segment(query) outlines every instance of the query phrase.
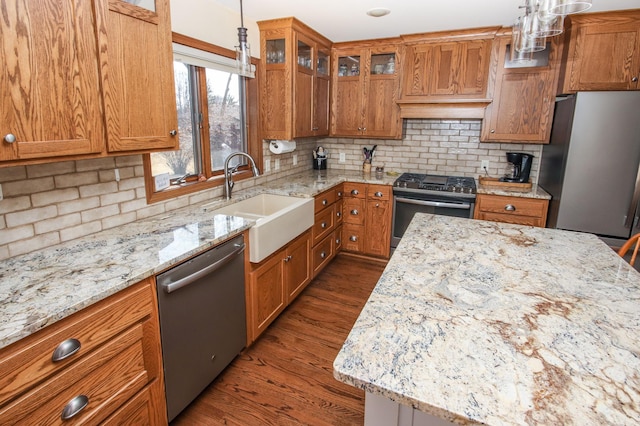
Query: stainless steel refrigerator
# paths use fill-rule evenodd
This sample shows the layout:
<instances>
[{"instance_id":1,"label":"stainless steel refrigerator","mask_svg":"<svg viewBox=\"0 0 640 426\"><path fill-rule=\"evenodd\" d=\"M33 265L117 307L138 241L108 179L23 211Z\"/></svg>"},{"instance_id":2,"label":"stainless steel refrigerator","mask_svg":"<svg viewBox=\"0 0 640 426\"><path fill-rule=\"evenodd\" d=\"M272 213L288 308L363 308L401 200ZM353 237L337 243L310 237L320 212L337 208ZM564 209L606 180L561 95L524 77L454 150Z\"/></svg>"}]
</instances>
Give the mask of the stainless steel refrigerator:
<instances>
[{"instance_id":1,"label":"stainless steel refrigerator","mask_svg":"<svg viewBox=\"0 0 640 426\"><path fill-rule=\"evenodd\" d=\"M617 245L631 235L640 231L638 224L640 193L640 91L619 92L582 92L557 99L550 143L544 146L540 162L539 185L552 195L547 227L594 233L611 245Z\"/></svg>"}]
</instances>

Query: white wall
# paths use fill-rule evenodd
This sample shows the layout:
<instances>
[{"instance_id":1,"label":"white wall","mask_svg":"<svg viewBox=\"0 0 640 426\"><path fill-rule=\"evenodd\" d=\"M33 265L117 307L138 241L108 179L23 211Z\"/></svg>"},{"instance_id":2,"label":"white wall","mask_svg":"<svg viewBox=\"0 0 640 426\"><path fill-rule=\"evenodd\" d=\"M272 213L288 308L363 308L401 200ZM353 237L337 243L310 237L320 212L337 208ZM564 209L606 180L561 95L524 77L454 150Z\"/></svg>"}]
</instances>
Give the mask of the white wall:
<instances>
[{"instance_id":1,"label":"white wall","mask_svg":"<svg viewBox=\"0 0 640 426\"><path fill-rule=\"evenodd\" d=\"M240 14L212 0L170 0L172 31L233 50L238 43L238 33L237 29L240 25ZM259 30L255 22L247 19L245 15L244 25L248 30L248 39L251 49L252 57L260 58Z\"/></svg>"}]
</instances>

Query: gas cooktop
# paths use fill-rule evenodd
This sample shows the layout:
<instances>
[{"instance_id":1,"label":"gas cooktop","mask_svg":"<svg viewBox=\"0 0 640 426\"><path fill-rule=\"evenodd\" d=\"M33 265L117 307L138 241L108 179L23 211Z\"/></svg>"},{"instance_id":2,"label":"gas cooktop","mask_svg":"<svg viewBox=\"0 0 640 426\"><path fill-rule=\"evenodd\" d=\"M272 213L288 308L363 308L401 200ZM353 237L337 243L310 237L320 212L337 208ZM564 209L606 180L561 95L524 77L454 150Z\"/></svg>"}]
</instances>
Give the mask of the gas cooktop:
<instances>
[{"instance_id":1,"label":"gas cooktop","mask_svg":"<svg viewBox=\"0 0 640 426\"><path fill-rule=\"evenodd\" d=\"M435 191L441 193L453 193L458 196L462 195L471 196L476 193L476 188L475 179L470 177L447 176L412 173L404 173L396 179L393 186L395 190L409 190L412 192L426 192Z\"/></svg>"}]
</instances>

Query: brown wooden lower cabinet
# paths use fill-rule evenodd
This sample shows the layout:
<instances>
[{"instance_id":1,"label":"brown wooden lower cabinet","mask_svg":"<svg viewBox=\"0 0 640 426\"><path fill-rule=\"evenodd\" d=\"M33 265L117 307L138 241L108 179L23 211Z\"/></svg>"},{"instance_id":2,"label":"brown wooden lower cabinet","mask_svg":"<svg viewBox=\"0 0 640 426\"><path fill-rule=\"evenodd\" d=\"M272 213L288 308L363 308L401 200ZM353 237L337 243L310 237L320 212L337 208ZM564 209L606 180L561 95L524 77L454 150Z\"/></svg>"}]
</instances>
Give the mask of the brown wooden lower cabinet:
<instances>
[{"instance_id":1,"label":"brown wooden lower cabinet","mask_svg":"<svg viewBox=\"0 0 640 426\"><path fill-rule=\"evenodd\" d=\"M388 258L390 254L391 222L392 218L392 188L387 185L382 185L358 183L345 183L345 198L343 202L343 219L342 246L345 251L376 257Z\"/></svg>"},{"instance_id":2,"label":"brown wooden lower cabinet","mask_svg":"<svg viewBox=\"0 0 640 426\"><path fill-rule=\"evenodd\" d=\"M310 260L311 246L311 230L307 230L302 234L284 247L263 261L257 264L250 264L248 273L247 300L247 345L251 344L277 317L285 308L304 288L311 281L311 264Z\"/></svg>"},{"instance_id":3,"label":"brown wooden lower cabinet","mask_svg":"<svg viewBox=\"0 0 640 426\"><path fill-rule=\"evenodd\" d=\"M0 350L0 424L60 424L63 413L67 413L75 424L95 424L105 421L109 424L133 423L154 425L167 423L157 305L153 278L149 278ZM86 401L86 406L72 410L73 400L81 407ZM73 350L60 351L64 346Z\"/></svg>"},{"instance_id":4,"label":"brown wooden lower cabinet","mask_svg":"<svg viewBox=\"0 0 640 426\"><path fill-rule=\"evenodd\" d=\"M476 200L476 204L474 212L474 219L477 219L541 227L545 227L547 218L549 200L520 197L503 196L484 194L478 194Z\"/></svg>"}]
</instances>

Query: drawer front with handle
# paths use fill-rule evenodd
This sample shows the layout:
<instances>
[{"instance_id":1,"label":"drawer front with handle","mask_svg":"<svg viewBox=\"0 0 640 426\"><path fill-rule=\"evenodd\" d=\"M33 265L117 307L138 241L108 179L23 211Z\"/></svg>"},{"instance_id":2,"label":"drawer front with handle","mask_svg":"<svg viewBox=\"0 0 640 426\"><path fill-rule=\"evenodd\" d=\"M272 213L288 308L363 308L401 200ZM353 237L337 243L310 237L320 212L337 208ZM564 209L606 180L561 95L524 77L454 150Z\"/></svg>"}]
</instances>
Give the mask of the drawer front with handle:
<instances>
[{"instance_id":1,"label":"drawer front with handle","mask_svg":"<svg viewBox=\"0 0 640 426\"><path fill-rule=\"evenodd\" d=\"M343 190L345 199L350 197L355 198L366 198L366 191L367 185L362 183L345 182L343 185L344 190Z\"/></svg>"},{"instance_id":2,"label":"drawer front with handle","mask_svg":"<svg viewBox=\"0 0 640 426\"><path fill-rule=\"evenodd\" d=\"M333 204L336 200L336 190L332 188L329 190L315 196L314 205L314 210L316 214L321 211L327 207Z\"/></svg>"},{"instance_id":3,"label":"drawer front with handle","mask_svg":"<svg viewBox=\"0 0 640 426\"><path fill-rule=\"evenodd\" d=\"M145 365L143 345L143 325L138 324L81 359L70 369L55 376L0 410L0 424L6 425L19 424L59 424L61 419L75 423L96 424L106 418L113 411L135 395L147 385L150 379ZM109 404L112 410L105 409L105 404Z\"/></svg>"},{"instance_id":4,"label":"drawer front with handle","mask_svg":"<svg viewBox=\"0 0 640 426\"><path fill-rule=\"evenodd\" d=\"M548 201L543 199L539 199L499 196L491 196L479 195L477 200L478 208L483 212L506 214L513 214L523 216L528 216L541 217L545 215Z\"/></svg>"},{"instance_id":5,"label":"drawer front with handle","mask_svg":"<svg viewBox=\"0 0 640 426\"><path fill-rule=\"evenodd\" d=\"M312 245L316 244L324 238L330 233L334 230L335 218L336 217L335 210L335 205L332 205L330 208L323 210L319 213L315 215L314 224L312 230Z\"/></svg>"},{"instance_id":6,"label":"drawer front with handle","mask_svg":"<svg viewBox=\"0 0 640 426\"><path fill-rule=\"evenodd\" d=\"M358 252L362 252L364 248L364 226L345 223L343 224L342 239L342 246L343 250L347 251Z\"/></svg>"},{"instance_id":7,"label":"drawer front with handle","mask_svg":"<svg viewBox=\"0 0 640 426\"><path fill-rule=\"evenodd\" d=\"M318 272L334 257L334 242L333 233L325 238L322 242L312 248L312 258L313 276L315 277Z\"/></svg>"},{"instance_id":8,"label":"drawer front with handle","mask_svg":"<svg viewBox=\"0 0 640 426\"><path fill-rule=\"evenodd\" d=\"M370 199L382 200L387 201L391 199L392 193L392 187L385 185L377 185L369 184L367 190L367 198Z\"/></svg>"},{"instance_id":9,"label":"drawer front with handle","mask_svg":"<svg viewBox=\"0 0 640 426\"><path fill-rule=\"evenodd\" d=\"M153 311L153 291L148 281L145 285L132 287L116 295L95 304L88 313L82 311L68 317L14 344L0 350L0 406L17 394L49 378L79 360L84 356L134 323L150 315Z\"/></svg>"},{"instance_id":10,"label":"drawer front with handle","mask_svg":"<svg viewBox=\"0 0 640 426\"><path fill-rule=\"evenodd\" d=\"M365 218L365 211L366 203L364 199L352 198L346 198L343 202L343 221L347 223L360 225L364 224Z\"/></svg>"}]
</instances>

